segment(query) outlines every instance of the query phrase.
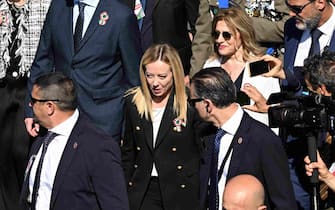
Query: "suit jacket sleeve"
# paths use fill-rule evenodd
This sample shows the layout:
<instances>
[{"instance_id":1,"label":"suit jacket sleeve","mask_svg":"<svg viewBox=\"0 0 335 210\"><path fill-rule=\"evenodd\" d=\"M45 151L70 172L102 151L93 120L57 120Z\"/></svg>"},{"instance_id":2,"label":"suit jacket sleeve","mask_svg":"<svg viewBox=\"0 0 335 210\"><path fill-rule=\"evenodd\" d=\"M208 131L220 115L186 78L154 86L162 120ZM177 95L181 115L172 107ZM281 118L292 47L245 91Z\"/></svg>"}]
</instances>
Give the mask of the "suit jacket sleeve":
<instances>
[{"instance_id":1,"label":"suit jacket sleeve","mask_svg":"<svg viewBox=\"0 0 335 210\"><path fill-rule=\"evenodd\" d=\"M191 66L190 75L191 77L197 72L202 69L203 66L205 62L208 58L211 52L212 45L211 30L211 24L210 24L212 20L211 16L209 12L209 5L208 0L200 0L199 9L199 16L196 22L195 28L196 32L193 39L192 45L192 49Z\"/></svg>"},{"instance_id":2,"label":"suit jacket sleeve","mask_svg":"<svg viewBox=\"0 0 335 210\"><path fill-rule=\"evenodd\" d=\"M97 196L97 199L102 210L128 210L129 208L125 183L124 179L124 175L121 166L121 155L119 147L116 141L112 139L105 139L104 144L100 146L98 153L98 157L94 159L93 165L90 167L93 167L92 179L92 183Z\"/></svg>"},{"instance_id":3,"label":"suit jacket sleeve","mask_svg":"<svg viewBox=\"0 0 335 210\"><path fill-rule=\"evenodd\" d=\"M53 5L52 1L50 7L46 16L46 19L42 30L38 48L37 49L35 57L30 70L30 76L28 80L28 91L26 95L25 106L25 117L32 117L33 113L32 109L29 105L32 88L34 82L38 77L47 72L51 72L53 68L54 64L54 59L53 52L51 44L52 33L51 32L51 17Z\"/></svg>"},{"instance_id":4,"label":"suit jacket sleeve","mask_svg":"<svg viewBox=\"0 0 335 210\"><path fill-rule=\"evenodd\" d=\"M271 203L274 204L275 208L279 210L296 209L296 204L294 195L292 185L289 178L290 176L288 166L287 158L281 142L280 138L271 133L271 136L267 135L262 141L262 148L261 155L260 159L262 160L263 170L266 185L268 186L268 190L270 197Z\"/></svg>"},{"instance_id":5,"label":"suit jacket sleeve","mask_svg":"<svg viewBox=\"0 0 335 210\"><path fill-rule=\"evenodd\" d=\"M127 89L135 86L139 85L139 65L142 54L141 43L140 38L140 34L135 15L131 11L121 26L119 37L119 45L121 54L124 73L124 79L125 77L124 83Z\"/></svg>"},{"instance_id":6,"label":"suit jacket sleeve","mask_svg":"<svg viewBox=\"0 0 335 210\"><path fill-rule=\"evenodd\" d=\"M195 29L196 21L198 17L199 4L199 0L185 0L185 4L187 13L188 23L190 24L191 32L194 36L195 32Z\"/></svg>"},{"instance_id":7,"label":"suit jacket sleeve","mask_svg":"<svg viewBox=\"0 0 335 210\"><path fill-rule=\"evenodd\" d=\"M131 104L131 97L130 97L126 99L125 108L125 132L123 140L123 143L121 147L122 155L122 165L126 179L126 181L129 181L133 172L133 166L135 158L134 138L133 125L132 127L131 117L132 113L130 108Z\"/></svg>"}]
</instances>

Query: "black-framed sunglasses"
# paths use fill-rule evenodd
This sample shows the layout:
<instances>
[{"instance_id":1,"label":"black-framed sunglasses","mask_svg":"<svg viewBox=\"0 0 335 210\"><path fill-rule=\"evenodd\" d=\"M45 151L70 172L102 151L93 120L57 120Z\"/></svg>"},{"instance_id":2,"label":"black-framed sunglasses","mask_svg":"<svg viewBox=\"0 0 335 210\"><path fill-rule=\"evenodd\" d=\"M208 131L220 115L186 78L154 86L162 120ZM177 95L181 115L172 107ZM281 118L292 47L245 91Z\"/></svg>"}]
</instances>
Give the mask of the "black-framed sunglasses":
<instances>
[{"instance_id":1,"label":"black-framed sunglasses","mask_svg":"<svg viewBox=\"0 0 335 210\"><path fill-rule=\"evenodd\" d=\"M315 1L313 0L309 0L306 4L299 6L294 5L290 5L288 2L288 0L285 0L285 2L287 6L289 9L290 10L296 14L300 14L306 6L307 6L313 2Z\"/></svg>"},{"instance_id":2,"label":"black-framed sunglasses","mask_svg":"<svg viewBox=\"0 0 335 210\"><path fill-rule=\"evenodd\" d=\"M192 99L188 99L188 102L190 106L195 107L195 103L205 100L202 98L194 98Z\"/></svg>"},{"instance_id":3,"label":"black-framed sunglasses","mask_svg":"<svg viewBox=\"0 0 335 210\"><path fill-rule=\"evenodd\" d=\"M213 35L214 39L218 39L221 34L222 36L223 37L225 41L229 41L231 39L232 35L232 34L226 31L221 32L217 31L215 31L212 33L212 37Z\"/></svg>"},{"instance_id":4,"label":"black-framed sunglasses","mask_svg":"<svg viewBox=\"0 0 335 210\"><path fill-rule=\"evenodd\" d=\"M49 101L58 102L61 100L57 99L38 99L31 97L31 102L30 100L31 105L33 105L37 102L48 102Z\"/></svg>"}]
</instances>

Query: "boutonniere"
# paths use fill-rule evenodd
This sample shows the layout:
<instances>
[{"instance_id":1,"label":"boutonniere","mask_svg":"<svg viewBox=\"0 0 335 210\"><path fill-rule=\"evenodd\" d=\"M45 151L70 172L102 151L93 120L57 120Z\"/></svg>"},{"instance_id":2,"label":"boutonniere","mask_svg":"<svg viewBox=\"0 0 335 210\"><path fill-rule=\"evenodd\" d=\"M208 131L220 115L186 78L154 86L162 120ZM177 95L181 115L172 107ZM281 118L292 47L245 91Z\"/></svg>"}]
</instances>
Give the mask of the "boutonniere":
<instances>
[{"instance_id":1,"label":"boutonniere","mask_svg":"<svg viewBox=\"0 0 335 210\"><path fill-rule=\"evenodd\" d=\"M181 126L186 127L186 124L184 120L183 119L179 119L177 118L173 120L174 127L173 130L177 132L181 132L181 127L183 127Z\"/></svg>"},{"instance_id":2,"label":"boutonniere","mask_svg":"<svg viewBox=\"0 0 335 210\"><path fill-rule=\"evenodd\" d=\"M99 25L105 25L109 18L109 16L107 12L105 11L103 12L101 12L100 15Z\"/></svg>"},{"instance_id":3,"label":"boutonniere","mask_svg":"<svg viewBox=\"0 0 335 210\"><path fill-rule=\"evenodd\" d=\"M9 21L9 14L5 12L0 12L0 25L7 26Z\"/></svg>"}]
</instances>

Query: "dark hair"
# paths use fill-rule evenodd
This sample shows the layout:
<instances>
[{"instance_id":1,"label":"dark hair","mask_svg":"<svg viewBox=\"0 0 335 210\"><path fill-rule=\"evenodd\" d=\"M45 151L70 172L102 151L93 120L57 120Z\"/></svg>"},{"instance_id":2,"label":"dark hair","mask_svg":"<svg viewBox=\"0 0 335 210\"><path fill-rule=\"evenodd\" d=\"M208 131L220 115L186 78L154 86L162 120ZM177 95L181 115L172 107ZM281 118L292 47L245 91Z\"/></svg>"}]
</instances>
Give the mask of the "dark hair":
<instances>
[{"instance_id":1,"label":"dark hair","mask_svg":"<svg viewBox=\"0 0 335 210\"><path fill-rule=\"evenodd\" d=\"M310 57L304 61L304 66L303 70L305 75L305 78L309 81L313 88L314 89L315 89L320 85L325 85L326 89L331 93L335 93L335 52L331 52L326 50L321 54L323 55L317 55Z\"/></svg>"},{"instance_id":2,"label":"dark hair","mask_svg":"<svg viewBox=\"0 0 335 210\"><path fill-rule=\"evenodd\" d=\"M59 101L55 101L61 111L69 111L77 109L77 96L75 88L72 80L64 75L63 73L59 72L55 72L47 74L41 76L36 80L34 84L39 88L39 96L42 99L57 100Z\"/></svg>"},{"instance_id":3,"label":"dark hair","mask_svg":"<svg viewBox=\"0 0 335 210\"><path fill-rule=\"evenodd\" d=\"M220 108L227 106L231 104L236 101L236 88L230 77L226 71L220 67L214 67L210 68L206 68L201 70L194 75L191 80L191 85L193 85L194 91L196 96L200 98L210 99L214 105Z\"/></svg>"}]
</instances>

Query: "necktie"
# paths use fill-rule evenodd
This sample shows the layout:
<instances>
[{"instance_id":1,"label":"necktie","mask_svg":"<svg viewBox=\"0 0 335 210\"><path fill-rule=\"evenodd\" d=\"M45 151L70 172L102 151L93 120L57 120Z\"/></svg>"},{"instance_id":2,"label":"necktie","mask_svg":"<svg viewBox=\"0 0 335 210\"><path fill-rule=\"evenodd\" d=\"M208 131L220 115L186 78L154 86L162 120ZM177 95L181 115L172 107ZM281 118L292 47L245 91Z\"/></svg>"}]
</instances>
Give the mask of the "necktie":
<instances>
[{"instance_id":1,"label":"necktie","mask_svg":"<svg viewBox=\"0 0 335 210\"><path fill-rule=\"evenodd\" d=\"M58 134L48 131L43 141L43 144L41 156L39 161L38 164L36 172L35 177L33 188L32 197L32 210L35 210L36 208L36 203L38 195L38 192L40 184L40 179L42 168L44 157L46 153L47 149L47 148L50 143Z\"/></svg>"},{"instance_id":2,"label":"necktie","mask_svg":"<svg viewBox=\"0 0 335 210\"><path fill-rule=\"evenodd\" d=\"M221 139L225 134L227 132L223 131L225 130L219 129L216 134L216 136L214 142L214 148L213 152L211 165L210 180L209 199L209 210L218 210L219 206L219 202L218 185L218 156L220 147L220 143Z\"/></svg>"},{"instance_id":3,"label":"necktie","mask_svg":"<svg viewBox=\"0 0 335 210\"><path fill-rule=\"evenodd\" d=\"M84 9L86 5L85 3L79 2L78 4L79 10L79 14L76 23L74 37L74 49L76 53L80 45L80 40L81 42L83 32L84 16Z\"/></svg>"},{"instance_id":4,"label":"necktie","mask_svg":"<svg viewBox=\"0 0 335 210\"><path fill-rule=\"evenodd\" d=\"M311 31L311 35L312 41L311 47L309 52L309 56L318 55L320 55L320 48L319 39L322 34L321 30L315 29Z\"/></svg>"}]
</instances>

